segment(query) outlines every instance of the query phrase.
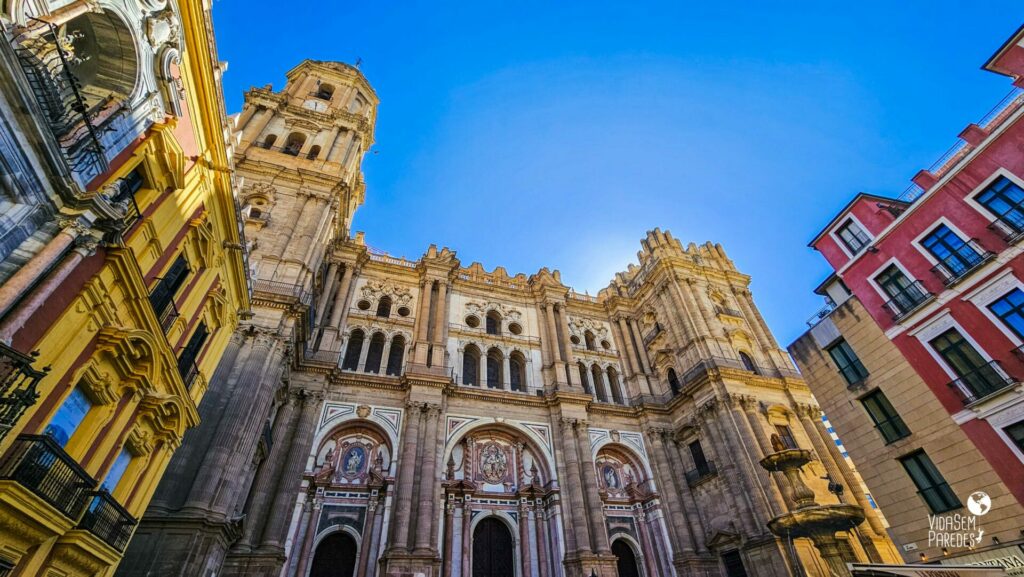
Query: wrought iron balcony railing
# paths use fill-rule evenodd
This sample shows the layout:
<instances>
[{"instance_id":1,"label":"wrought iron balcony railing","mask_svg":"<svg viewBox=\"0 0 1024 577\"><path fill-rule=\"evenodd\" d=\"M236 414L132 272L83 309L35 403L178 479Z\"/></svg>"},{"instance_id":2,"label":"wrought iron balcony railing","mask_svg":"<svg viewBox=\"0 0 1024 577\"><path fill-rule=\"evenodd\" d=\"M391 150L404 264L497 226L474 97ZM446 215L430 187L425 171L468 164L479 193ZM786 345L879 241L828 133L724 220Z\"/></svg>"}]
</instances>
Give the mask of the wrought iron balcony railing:
<instances>
[{"instance_id":1,"label":"wrought iron balcony railing","mask_svg":"<svg viewBox=\"0 0 1024 577\"><path fill-rule=\"evenodd\" d=\"M734 317L739 318L744 318L741 312L735 309L724 307L719 305L715 305L716 314L721 315L725 315Z\"/></svg>"},{"instance_id":2,"label":"wrought iron balcony railing","mask_svg":"<svg viewBox=\"0 0 1024 577\"><path fill-rule=\"evenodd\" d=\"M172 299L167 301L162 310L157 310L157 316L160 324L164 332L167 333L175 321L177 319L181 316L175 302Z\"/></svg>"},{"instance_id":3,"label":"wrought iron balcony railing","mask_svg":"<svg viewBox=\"0 0 1024 577\"><path fill-rule=\"evenodd\" d=\"M14 568L14 564L6 559L0 558L0 577L10 577L13 573Z\"/></svg>"},{"instance_id":4,"label":"wrought iron balcony railing","mask_svg":"<svg viewBox=\"0 0 1024 577\"><path fill-rule=\"evenodd\" d=\"M989 224L988 228L1003 238L1007 243L1012 244L1024 237L1024 204L1016 204L1004 213L998 216Z\"/></svg>"},{"instance_id":5,"label":"wrought iron balcony railing","mask_svg":"<svg viewBox=\"0 0 1024 577\"><path fill-rule=\"evenodd\" d=\"M49 371L49 367L39 370L33 368L34 357L23 354L0 342L0 441L6 436L26 410L36 402L38 398L36 387L39 381Z\"/></svg>"},{"instance_id":6,"label":"wrought iron balcony railing","mask_svg":"<svg viewBox=\"0 0 1024 577\"><path fill-rule=\"evenodd\" d=\"M995 254L986 250L978 244L977 239L971 239L951 254L938 262L931 270L942 279L945 286L949 286L964 278L983 264L993 258Z\"/></svg>"},{"instance_id":7,"label":"wrought iron balcony railing","mask_svg":"<svg viewBox=\"0 0 1024 577\"><path fill-rule=\"evenodd\" d=\"M997 361L991 361L979 367L947 384L959 394L965 405L971 404L991 395L1015 385L1018 381L1006 373Z\"/></svg>"},{"instance_id":8,"label":"wrought iron balcony railing","mask_svg":"<svg viewBox=\"0 0 1024 577\"><path fill-rule=\"evenodd\" d=\"M656 322L653 328L643 337L644 345L646 346L648 345L661 334L662 330L661 324Z\"/></svg>"},{"instance_id":9,"label":"wrought iron balcony railing","mask_svg":"<svg viewBox=\"0 0 1024 577\"><path fill-rule=\"evenodd\" d=\"M198 377L199 373L199 369L194 359L184 359L179 359L178 366L179 372L186 388L186 390L190 390L192 386Z\"/></svg>"},{"instance_id":10,"label":"wrought iron balcony railing","mask_svg":"<svg viewBox=\"0 0 1024 577\"><path fill-rule=\"evenodd\" d=\"M811 317L806 322L809 328L813 328L820 322L829 316L835 309L835 305L830 302L828 302Z\"/></svg>"},{"instance_id":11,"label":"wrought iron balcony railing","mask_svg":"<svg viewBox=\"0 0 1024 577\"><path fill-rule=\"evenodd\" d=\"M915 281L894 295L883 305L892 315L894 321L897 322L918 308L925 302L933 296L919 281Z\"/></svg>"},{"instance_id":12,"label":"wrought iron balcony railing","mask_svg":"<svg viewBox=\"0 0 1024 577\"><path fill-rule=\"evenodd\" d=\"M57 509L67 517L76 521L80 516L88 500L88 494L96 485L96 481L90 477L82 467L70 457L56 441L47 435L20 435L14 441L0 462L0 479L15 481Z\"/></svg>"},{"instance_id":13,"label":"wrought iron balcony railing","mask_svg":"<svg viewBox=\"0 0 1024 577\"><path fill-rule=\"evenodd\" d=\"M88 506L77 527L86 530L120 552L124 552L138 521L104 489L89 493L90 498Z\"/></svg>"},{"instance_id":14,"label":"wrought iron balcony railing","mask_svg":"<svg viewBox=\"0 0 1024 577\"><path fill-rule=\"evenodd\" d=\"M698 484L705 480L717 475L718 473L715 463L709 460L703 466L699 466L694 469L685 472L685 477L688 485L693 486Z\"/></svg>"}]
</instances>

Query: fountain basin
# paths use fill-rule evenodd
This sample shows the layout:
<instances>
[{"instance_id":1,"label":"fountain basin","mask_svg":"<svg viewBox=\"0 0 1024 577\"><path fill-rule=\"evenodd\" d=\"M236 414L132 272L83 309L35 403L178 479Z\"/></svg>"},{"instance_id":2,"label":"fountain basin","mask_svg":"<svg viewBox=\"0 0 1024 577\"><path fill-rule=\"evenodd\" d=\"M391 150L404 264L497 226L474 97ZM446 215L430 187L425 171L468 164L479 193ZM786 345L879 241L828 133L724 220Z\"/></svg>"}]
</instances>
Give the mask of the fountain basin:
<instances>
[{"instance_id":1,"label":"fountain basin","mask_svg":"<svg viewBox=\"0 0 1024 577\"><path fill-rule=\"evenodd\" d=\"M761 466L770 471L785 471L791 469L798 469L812 460L812 455L811 451L803 449L789 449L773 453L768 455L760 461Z\"/></svg>"},{"instance_id":2,"label":"fountain basin","mask_svg":"<svg viewBox=\"0 0 1024 577\"><path fill-rule=\"evenodd\" d=\"M794 538L832 536L839 531L846 531L861 524L865 519L865 514L862 508L856 505L848 504L834 504L832 505L815 505L799 509L772 519L768 524L769 529L777 536Z\"/></svg>"}]
</instances>

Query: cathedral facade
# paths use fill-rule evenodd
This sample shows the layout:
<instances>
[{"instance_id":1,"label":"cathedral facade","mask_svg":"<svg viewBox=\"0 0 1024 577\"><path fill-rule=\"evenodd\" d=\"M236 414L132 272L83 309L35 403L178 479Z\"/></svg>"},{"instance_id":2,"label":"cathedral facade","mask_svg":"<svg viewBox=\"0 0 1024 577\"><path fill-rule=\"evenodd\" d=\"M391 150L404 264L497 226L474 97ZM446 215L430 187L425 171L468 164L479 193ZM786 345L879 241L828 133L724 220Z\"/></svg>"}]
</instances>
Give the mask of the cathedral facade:
<instances>
[{"instance_id":1,"label":"cathedral facade","mask_svg":"<svg viewBox=\"0 0 1024 577\"><path fill-rule=\"evenodd\" d=\"M253 280L253 307L234 332L199 410L202 424L186 434L117 571L123 576L516 576L827 576L847 561L899 562L880 515L872 507L855 472L826 429L816 402L761 317L749 291L750 278L738 271L719 244L687 245L657 228L642 239L638 258L594 297L574 291L547 267L529 276L460 262L454 250L430 246L417 261L374 251L351 226L365 193L359 163L372 142L378 96L357 69L340 63L305 61L289 72L285 89L251 88L236 123L236 168ZM801 535L776 536L770 522L813 501L861 507L863 520L813 542ZM761 465L771 453L802 451L813 457L795 477Z\"/></svg>"}]
</instances>

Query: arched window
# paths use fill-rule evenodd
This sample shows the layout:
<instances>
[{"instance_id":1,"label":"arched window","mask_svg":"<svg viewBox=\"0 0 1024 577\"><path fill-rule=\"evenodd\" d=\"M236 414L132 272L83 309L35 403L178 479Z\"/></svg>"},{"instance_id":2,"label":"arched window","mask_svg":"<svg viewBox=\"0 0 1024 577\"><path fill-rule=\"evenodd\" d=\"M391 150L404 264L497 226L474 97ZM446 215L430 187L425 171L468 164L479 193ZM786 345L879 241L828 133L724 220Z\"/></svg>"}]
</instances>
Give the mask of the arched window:
<instances>
[{"instance_id":1,"label":"arched window","mask_svg":"<svg viewBox=\"0 0 1024 577\"><path fill-rule=\"evenodd\" d=\"M757 367L750 356L747 353L740 351L739 354L741 360L746 370L759 374Z\"/></svg>"},{"instance_id":2,"label":"arched window","mask_svg":"<svg viewBox=\"0 0 1024 577\"><path fill-rule=\"evenodd\" d=\"M306 138L305 134L294 132L288 136L284 146L282 152L289 155L297 156L305 142Z\"/></svg>"},{"instance_id":3,"label":"arched window","mask_svg":"<svg viewBox=\"0 0 1024 577\"><path fill-rule=\"evenodd\" d=\"M522 391L526 389L526 381L525 377L526 371L526 366L525 359L520 352L516 351L510 355L510 386L512 391Z\"/></svg>"},{"instance_id":4,"label":"arched window","mask_svg":"<svg viewBox=\"0 0 1024 577\"><path fill-rule=\"evenodd\" d=\"M383 354L383 350L386 340L383 333L378 332L373 335L371 339L367 354L366 362L364 370L370 373L379 373Z\"/></svg>"},{"instance_id":5,"label":"arched window","mask_svg":"<svg viewBox=\"0 0 1024 577\"><path fill-rule=\"evenodd\" d=\"M584 332L584 337L586 349L591 351L596 350L595 345L595 338L593 333L589 330Z\"/></svg>"},{"instance_id":6,"label":"arched window","mask_svg":"<svg viewBox=\"0 0 1024 577\"><path fill-rule=\"evenodd\" d=\"M674 368L669 368L667 372L667 377L671 391L675 395L679 394L681 390L681 386L678 378Z\"/></svg>"},{"instance_id":7,"label":"arched window","mask_svg":"<svg viewBox=\"0 0 1024 577\"><path fill-rule=\"evenodd\" d=\"M309 577L352 577L355 573L355 567L357 563L357 544L351 536L341 530L326 537L318 544L310 566Z\"/></svg>"},{"instance_id":8,"label":"arched window","mask_svg":"<svg viewBox=\"0 0 1024 577\"><path fill-rule=\"evenodd\" d=\"M486 333L492 335L497 335L501 334L501 315L495 311L490 311L486 317Z\"/></svg>"},{"instance_id":9,"label":"arched window","mask_svg":"<svg viewBox=\"0 0 1024 577\"><path fill-rule=\"evenodd\" d=\"M277 134L268 134L264 139L262 144L262 148L268 149L272 148L277 138Z\"/></svg>"},{"instance_id":10,"label":"arched window","mask_svg":"<svg viewBox=\"0 0 1024 577\"><path fill-rule=\"evenodd\" d=\"M487 373L486 378L488 388L502 388L503 356L500 350L496 348L491 348L488 352L486 364Z\"/></svg>"},{"instance_id":11,"label":"arched window","mask_svg":"<svg viewBox=\"0 0 1024 577\"><path fill-rule=\"evenodd\" d=\"M362 347L365 336L364 332L359 329L353 330L349 338L344 359L342 365L342 370L357 370Z\"/></svg>"},{"instance_id":12,"label":"arched window","mask_svg":"<svg viewBox=\"0 0 1024 577\"><path fill-rule=\"evenodd\" d=\"M591 389L588 376L587 370L585 366L581 361L578 364L579 377L583 388L586 393L591 394Z\"/></svg>"},{"instance_id":13,"label":"arched window","mask_svg":"<svg viewBox=\"0 0 1024 577\"><path fill-rule=\"evenodd\" d=\"M384 296L379 299L376 316L386 318L390 316L392 303L391 297Z\"/></svg>"},{"instance_id":14,"label":"arched window","mask_svg":"<svg viewBox=\"0 0 1024 577\"><path fill-rule=\"evenodd\" d=\"M478 375L480 360L480 351L475 345L469 345L464 349L462 374L463 376L463 384L474 386L479 386Z\"/></svg>"},{"instance_id":15,"label":"arched window","mask_svg":"<svg viewBox=\"0 0 1024 577\"><path fill-rule=\"evenodd\" d=\"M613 367L609 367L606 372L606 376L613 399L613 402L620 404L624 404L624 396L621 387L616 369Z\"/></svg>"},{"instance_id":16,"label":"arched window","mask_svg":"<svg viewBox=\"0 0 1024 577\"><path fill-rule=\"evenodd\" d=\"M321 147L318 145L313 145L310 149L307 155L307 159L316 159L321 151Z\"/></svg>"},{"instance_id":17,"label":"arched window","mask_svg":"<svg viewBox=\"0 0 1024 577\"><path fill-rule=\"evenodd\" d=\"M403 357L404 355L405 341L404 337L400 335L396 335L392 340L387 362L386 375L400 375L402 370Z\"/></svg>"},{"instance_id":18,"label":"arched window","mask_svg":"<svg viewBox=\"0 0 1024 577\"><path fill-rule=\"evenodd\" d=\"M315 97L322 100L331 100L335 89L333 85L325 83L320 83L318 89L315 94Z\"/></svg>"},{"instance_id":19,"label":"arched window","mask_svg":"<svg viewBox=\"0 0 1024 577\"><path fill-rule=\"evenodd\" d=\"M605 393L605 388L603 385L603 376L601 368L597 364L591 365L591 373L593 386L595 390L598 401L603 402L608 402L608 399Z\"/></svg>"}]
</instances>

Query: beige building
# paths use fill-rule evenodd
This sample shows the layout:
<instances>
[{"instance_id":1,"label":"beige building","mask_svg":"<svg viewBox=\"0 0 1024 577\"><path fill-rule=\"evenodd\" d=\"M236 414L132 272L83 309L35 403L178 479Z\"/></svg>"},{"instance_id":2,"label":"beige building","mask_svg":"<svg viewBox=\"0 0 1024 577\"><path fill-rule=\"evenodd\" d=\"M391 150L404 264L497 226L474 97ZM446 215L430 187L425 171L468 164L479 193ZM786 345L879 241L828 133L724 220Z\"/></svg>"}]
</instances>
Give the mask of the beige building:
<instances>
[{"instance_id":1,"label":"beige building","mask_svg":"<svg viewBox=\"0 0 1024 577\"><path fill-rule=\"evenodd\" d=\"M820 419L820 409L753 304L749 282L717 244L686 245L655 228L642 241L638 259L594 297L575 292L547 267L529 275L462 264L453 250L431 246L415 261L372 250L352 228L352 216L365 197L359 162L372 141L377 97L358 69L339 63L305 61L290 72L285 90L252 89L237 121L240 179L255 290L253 312L236 332L200 409L203 424L185 438L118 571L122 575L253 575L634 576L697 575L739 577L827 576L851 560L894 561L899 557ZM772 534L792 511L818 507L814 501L852 515L813 544L798 533ZM830 493L827 478L846 487L840 495Z\"/></svg>"},{"instance_id":2,"label":"beige building","mask_svg":"<svg viewBox=\"0 0 1024 577\"><path fill-rule=\"evenodd\" d=\"M825 308L811 321L814 326L788 348L838 434L890 526L890 534L906 562L935 561L962 564L987 563L1003 559L1010 575L1024 574L1024 554L1021 527L1024 511L981 453L944 409L897 347L886 336L859 302L834 275L818 290L838 306ZM989 494L992 509L977 518L976 525L967 531L946 531L935 524L952 515L973 516L966 507L948 514L933 515L900 460L923 451L963 504L977 490ZM976 533L984 530L984 548L958 538L958 533Z\"/></svg>"}]
</instances>

